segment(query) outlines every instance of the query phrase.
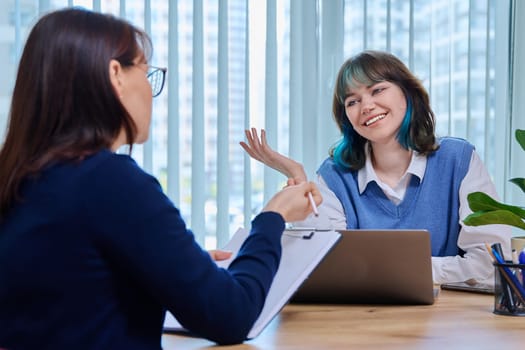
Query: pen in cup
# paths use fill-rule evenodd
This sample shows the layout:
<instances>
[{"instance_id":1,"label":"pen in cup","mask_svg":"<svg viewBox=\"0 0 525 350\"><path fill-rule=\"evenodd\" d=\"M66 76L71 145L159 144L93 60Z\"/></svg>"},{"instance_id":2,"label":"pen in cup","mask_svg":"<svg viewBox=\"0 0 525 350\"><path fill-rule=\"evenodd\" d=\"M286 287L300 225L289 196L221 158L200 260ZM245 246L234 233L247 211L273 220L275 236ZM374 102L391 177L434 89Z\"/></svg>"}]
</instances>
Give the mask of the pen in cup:
<instances>
[{"instance_id":1,"label":"pen in cup","mask_svg":"<svg viewBox=\"0 0 525 350\"><path fill-rule=\"evenodd\" d=\"M523 285L519 281L513 272L509 267L505 266L507 264L501 250L501 245L498 243L494 243L492 246L492 254L499 265L499 269L502 275L506 281L507 289L510 295L506 296L509 298L509 302L513 300L513 295L512 291L514 291L516 295L520 300L521 302L525 304L525 289ZM509 311L514 312L510 308Z\"/></svg>"},{"instance_id":2,"label":"pen in cup","mask_svg":"<svg viewBox=\"0 0 525 350\"><path fill-rule=\"evenodd\" d=\"M316 215L314 216L319 216L319 214L318 210L317 205L316 205L311 192L308 192L308 197L314 213Z\"/></svg>"},{"instance_id":3,"label":"pen in cup","mask_svg":"<svg viewBox=\"0 0 525 350\"><path fill-rule=\"evenodd\" d=\"M505 306L510 313L515 313L516 309L513 293L508 276L505 275L505 271L503 267L499 265L497 274L499 273L502 292L501 298L499 302ZM504 258L500 258L499 261L495 254L502 253L502 252L500 243L496 243L491 246L486 243L485 244L488 252L492 258L494 263L505 263Z\"/></svg>"},{"instance_id":4,"label":"pen in cup","mask_svg":"<svg viewBox=\"0 0 525 350\"><path fill-rule=\"evenodd\" d=\"M519 264L521 264L525 265L525 248L523 248L523 250L519 253L518 258L518 260ZM524 287L525 287L525 267L521 267L520 265L521 274L521 282Z\"/></svg>"},{"instance_id":5,"label":"pen in cup","mask_svg":"<svg viewBox=\"0 0 525 350\"><path fill-rule=\"evenodd\" d=\"M520 264L518 254L516 250L517 249L512 249L512 260L513 264ZM518 279L519 283L521 283L522 286L523 284L523 272L519 273L516 274L516 275ZM521 267L520 270L522 270Z\"/></svg>"},{"instance_id":6,"label":"pen in cup","mask_svg":"<svg viewBox=\"0 0 525 350\"><path fill-rule=\"evenodd\" d=\"M525 264L525 248L523 248L523 250L519 253L518 260L519 264Z\"/></svg>"}]
</instances>

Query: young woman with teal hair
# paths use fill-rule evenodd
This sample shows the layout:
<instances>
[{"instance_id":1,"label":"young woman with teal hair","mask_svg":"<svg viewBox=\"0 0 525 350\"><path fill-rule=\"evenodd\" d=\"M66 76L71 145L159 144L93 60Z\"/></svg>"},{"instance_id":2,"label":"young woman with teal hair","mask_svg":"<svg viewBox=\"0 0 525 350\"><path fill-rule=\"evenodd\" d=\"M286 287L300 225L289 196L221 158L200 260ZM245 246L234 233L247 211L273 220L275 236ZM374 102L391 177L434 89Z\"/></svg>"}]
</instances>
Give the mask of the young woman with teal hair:
<instances>
[{"instance_id":1,"label":"young woman with teal hair","mask_svg":"<svg viewBox=\"0 0 525 350\"><path fill-rule=\"evenodd\" d=\"M430 105L428 94L420 82L399 59L390 53L378 51L364 51L344 62L336 78L333 100L333 117L342 135L340 140L330 149L329 156L318 169L318 181L324 200L319 209L320 216L310 216L302 225L336 229L427 229L431 235L433 275L434 283L474 280L485 283L493 283L493 266L483 243L501 243L505 251L510 254L510 230L504 226L469 227L462 224L462 220L470 213L466 197L470 192L481 191L496 196L495 188L488 173L473 146L464 139L449 137L435 137L435 117ZM256 129L246 132L247 142L240 143L250 156L283 173L289 178L288 185L305 181L306 175L301 164L274 151L267 144L264 129L259 137Z\"/></svg>"}]
</instances>

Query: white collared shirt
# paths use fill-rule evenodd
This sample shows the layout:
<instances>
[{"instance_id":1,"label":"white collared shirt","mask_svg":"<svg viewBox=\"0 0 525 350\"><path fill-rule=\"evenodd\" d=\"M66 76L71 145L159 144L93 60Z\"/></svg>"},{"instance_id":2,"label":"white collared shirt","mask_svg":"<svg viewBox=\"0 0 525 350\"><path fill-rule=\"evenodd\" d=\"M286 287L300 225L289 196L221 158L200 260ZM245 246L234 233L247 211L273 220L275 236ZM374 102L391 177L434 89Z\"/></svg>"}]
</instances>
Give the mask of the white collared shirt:
<instances>
[{"instance_id":1,"label":"white collared shirt","mask_svg":"<svg viewBox=\"0 0 525 350\"><path fill-rule=\"evenodd\" d=\"M462 224L463 219L471 213L467 200L467 195L472 192L481 191L486 193L494 198L499 199L495 188L484 165L476 151L473 151L468 171L460 186L459 193L460 199L459 215L461 227L458 239L458 247L466 253L462 256L432 257L433 281L438 284L442 283L475 280L481 283L494 284L494 270L491 259L486 250L485 243L490 243L501 242L505 256L510 258L510 238L512 234L511 228L506 225L466 226ZM423 180L427 162L427 158L414 151L409 166L397 185L393 188L379 180L374 170L369 154L367 152L365 166L358 171L358 183L360 194L364 191L369 182L375 181L393 203L398 204L402 201L409 183L412 176L416 176ZM318 185L324 200L319 207L319 217L310 216L304 221L296 224L310 227L329 228L336 230L346 229L346 218L342 204L337 197L328 187L323 179L319 174L318 179Z\"/></svg>"},{"instance_id":2,"label":"white collared shirt","mask_svg":"<svg viewBox=\"0 0 525 350\"><path fill-rule=\"evenodd\" d=\"M365 165L358 173L358 186L360 194L364 192L368 183L375 181L389 199L396 205L400 203L404 198L405 193L411 178L411 176L416 176L422 181L425 172L427 159L425 156L420 155L415 151L412 152L411 160L407 169L395 187L391 187L379 179L373 167L368 146L366 149L366 158Z\"/></svg>"}]
</instances>

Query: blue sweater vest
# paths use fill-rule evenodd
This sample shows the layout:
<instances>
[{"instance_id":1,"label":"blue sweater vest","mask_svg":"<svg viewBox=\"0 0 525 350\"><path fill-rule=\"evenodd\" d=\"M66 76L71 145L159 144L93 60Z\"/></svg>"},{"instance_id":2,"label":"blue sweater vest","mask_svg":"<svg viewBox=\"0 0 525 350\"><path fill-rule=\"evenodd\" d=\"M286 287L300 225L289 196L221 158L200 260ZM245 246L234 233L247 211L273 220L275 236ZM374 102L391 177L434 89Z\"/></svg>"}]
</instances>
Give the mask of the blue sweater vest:
<instances>
[{"instance_id":1,"label":"blue sweater vest","mask_svg":"<svg viewBox=\"0 0 525 350\"><path fill-rule=\"evenodd\" d=\"M360 195L357 180L357 171L345 170L335 164L332 159L326 159L320 167L318 172L341 202L344 209L348 228L367 229L427 229L431 234L432 256L454 256L460 253L457 242L460 229L459 218L459 191L460 185L468 170L471 157L474 147L465 140L451 137L440 138L440 148L427 157L427 163L424 177L421 183L418 177L412 176L403 201L397 205L391 202L380 188L375 181L368 184L364 192Z\"/></svg>"}]
</instances>

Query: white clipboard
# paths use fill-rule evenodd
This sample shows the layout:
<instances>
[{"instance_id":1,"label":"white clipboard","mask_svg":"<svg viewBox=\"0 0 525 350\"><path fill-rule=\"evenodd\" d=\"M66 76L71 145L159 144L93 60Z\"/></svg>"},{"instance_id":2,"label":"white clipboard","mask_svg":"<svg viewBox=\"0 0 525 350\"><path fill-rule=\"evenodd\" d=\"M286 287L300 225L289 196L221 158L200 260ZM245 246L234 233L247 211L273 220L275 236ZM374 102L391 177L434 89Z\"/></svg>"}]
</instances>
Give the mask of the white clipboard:
<instances>
[{"instance_id":1,"label":"white clipboard","mask_svg":"<svg viewBox=\"0 0 525 350\"><path fill-rule=\"evenodd\" d=\"M247 337L248 340L257 337L286 304L304 281L341 237L341 234L335 231L329 231L301 230L285 230L282 237L282 254L279 267L271 286L263 308L258 318L255 322ZM249 233L248 230L240 228L223 249L233 252L232 258L216 263L222 267L227 268L236 255ZM184 329L172 314L167 311L164 326L164 331L184 331Z\"/></svg>"}]
</instances>

